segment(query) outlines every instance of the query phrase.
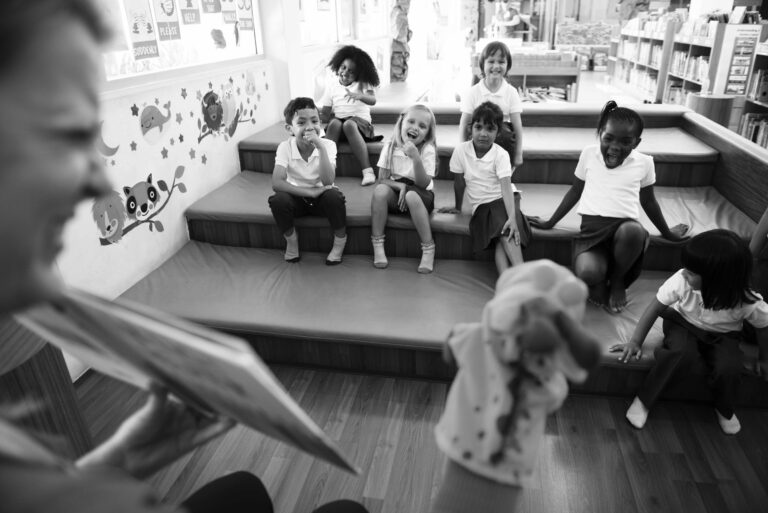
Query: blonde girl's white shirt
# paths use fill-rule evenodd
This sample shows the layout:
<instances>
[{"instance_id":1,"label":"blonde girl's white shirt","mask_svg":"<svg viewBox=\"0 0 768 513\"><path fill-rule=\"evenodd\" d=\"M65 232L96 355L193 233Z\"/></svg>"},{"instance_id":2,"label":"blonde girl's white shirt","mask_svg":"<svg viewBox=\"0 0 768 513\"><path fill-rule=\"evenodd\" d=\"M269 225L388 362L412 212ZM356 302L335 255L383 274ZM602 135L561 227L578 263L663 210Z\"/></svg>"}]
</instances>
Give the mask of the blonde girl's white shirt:
<instances>
[{"instance_id":1,"label":"blonde girl's white shirt","mask_svg":"<svg viewBox=\"0 0 768 513\"><path fill-rule=\"evenodd\" d=\"M339 118L357 117L361 118L370 123L371 121L370 106L361 101L345 97L350 92L354 92L365 93L365 89L371 89L367 85L359 82L354 82L346 87L340 84L338 80L333 80L327 87L325 93L319 103L323 106L330 106L335 116Z\"/></svg>"},{"instance_id":2,"label":"blonde girl's white shirt","mask_svg":"<svg viewBox=\"0 0 768 513\"><path fill-rule=\"evenodd\" d=\"M502 198L500 179L513 176L509 155L503 148L494 143L487 153L482 157L477 157L472 140L461 143L455 148L450 161L450 171L457 174L463 174L466 185L466 194L472 206L473 214L478 206ZM518 192L516 188L512 183L512 192Z\"/></svg>"},{"instance_id":3,"label":"blonde girl's white shirt","mask_svg":"<svg viewBox=\"0 0 768 513\"><path fill-rule=\"evenodd\" d=\"M742 330L744 320L756 328L763 328L768 327L768 305L759 294L754 293L758 299L755 303L749 304L745 303L731 309L715 310L708 309L703 306L703 301L700 291L693 289L684 278L682 268L672 276L659 288L656 297L659 302L672 308L693 325L710 332L723 333Z\"/></svg>"},{"instance_id":4,"label":"blonde girl's white shirt","mask_svg":"<svg viewBox=\"0 0 768 513\"><path fill-rule=\"evenodd\" d=\"M377 166L383 168L390 170L392 179L405 178L415 182L415 173L413 167L413 161L404 153L400 147L396 146L392 153L391 162L389 158L391 141L383 146ZM420 152L422 163L426 173L431 178L426 190L432 190L434 186L432 179L435 175L436 171L436 154L435 147L431 144L424 144Z\"/></svg>"},{"instance_id":5,"label":"blonde girl's white shirt","mask_svg":"<svg viewBox=\"0 0 768 513\"><path fill-rule=\"evenodd\" d=\"M594 215L606 217L640 219L640 206L639 195L640 189L655 183L655 168L652 157L633 150L621 165L612 169L606 167L599 145L593 145L585 148L581 153L574 175L585 182L577 211L579 215Z\"/></svg>"},{"instance_id":6,"label":"blonde girl's white shirt","mask_svg":"<svg viewBox=\"0 0 768 513\"><path fill-rule=\"evenodd\" d=\"M297 145L295 136L280 143L277 149L275 159L275 165L285 166L287 173L286 181L290 184L299 187L311 188L323 186L320 176L320 156L317 148L314 148L308 160L303 159ZM336 144L332 141L321 137L320 142L325 147L331 166L335 169L337 149Z\"/></svg>"},{"instance_id":7,"label":"blonde girl's white shirt","mask_svg":"<svg viewBox=\"0 0 768 513\"><path fill-rule=\"evenodd\" d=\"M503 121L510 122L510 113L522 113L522 102L516 89L505 80L497 92L491 92L485 85L483 79L467 91L462 97L460 108L461 113L471 114L482 102L491 101L500 107L504 116Z\"/></svg>"}]
</instances>

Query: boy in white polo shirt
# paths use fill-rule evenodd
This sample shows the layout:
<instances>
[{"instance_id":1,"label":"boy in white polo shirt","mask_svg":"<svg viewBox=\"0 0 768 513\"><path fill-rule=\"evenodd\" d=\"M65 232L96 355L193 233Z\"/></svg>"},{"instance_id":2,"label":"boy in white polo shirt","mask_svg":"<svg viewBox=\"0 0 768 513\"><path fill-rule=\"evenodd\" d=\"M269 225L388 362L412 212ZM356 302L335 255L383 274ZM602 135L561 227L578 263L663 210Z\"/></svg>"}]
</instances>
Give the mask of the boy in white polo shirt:
<instances>
[{"instance_id":1,"label":"boy in white polo shirt","mask_svg":"<svg viewBox=\"0 0 768 513\"><path fill-rule=\"evenodd\" d=\"M284 111L286 130L293 136L278 146L272 178L272 184L275 194L268 199L275 221L286 240L285 261L298 262L299 256L298 238L294 225L294 218L310 215L327 217L334 232L333 246L326 260L327 266L341 263L346 240L346 216L345 197L335 185L336 143L320 137L322 128L317 108L311 98L299 97L290 101Z\"/></svg>"},{"instance_id":2,"label":"boy in white polo shirt","mask_svg":"<svg viewBox=\"0 0 768 513\"><path fill-rule=\"evenodd\" d=\"M500 274L509 267L523 262L521 248L526 246L530 238L530 228L519 207L520 194L511 182L512 169L508 153L494 141L502 124L503 116L501 109L494 102L484 102L474 110L471 120L472 139L461 144L455 148L450 161L450 171L454 173L455 209L442 209L443 212L461 212L464 191L472 205L473 213L470 223L470 233L473 240L473 250L477 252L493 248L496 266Z\"/></svg>"}]
</instances>

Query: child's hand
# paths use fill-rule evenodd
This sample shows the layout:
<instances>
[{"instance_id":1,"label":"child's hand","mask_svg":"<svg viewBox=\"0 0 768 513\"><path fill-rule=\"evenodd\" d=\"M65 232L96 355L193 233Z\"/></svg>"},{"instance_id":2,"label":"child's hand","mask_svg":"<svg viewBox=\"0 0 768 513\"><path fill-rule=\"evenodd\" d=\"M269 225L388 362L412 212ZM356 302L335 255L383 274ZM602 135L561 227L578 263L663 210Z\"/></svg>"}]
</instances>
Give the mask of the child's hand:
<instances>
[{"instance_id":1,"label":"child's hand","mask_svg":"<svg viewBox=\"0 0 768 513\"><path fill-rule=\"evenodd\" d=\"M537 216L526 216L532 226L541 229L548 230L554 227L550 220L545 221Z\"/></svg>"},{"instance_id":2,"label":"child's hand","mask_svg":"<svg viewBox=\"0 0 768 513\"><path fill-rule=\"evenodd\" d=\"M314 131L306 131L303 136L306 141L312 144L316 148L320 146L321 140L318 133Z\"/></svg>"},{"instance_id":3,"label":"child's hand","mask_svg":"<svg viewBox=\"0 0 768 513\"><path fill-rule=\"evenodd\" d=\"M514 171L516 167L519 167L523 165L523 158L522 154L520 155L516 155L514 158L513 162L511 163Z\"/></svg>"},{"instance_id":4,"label":"child's hand","mask_svg":"<svg viewBox=\"0 0 768 513\"><path fill-rule=\"evenodd\" d=\"M681 242L685 241L691 237L684 235L688 230L689 226L685 224L679 224L669 229L669 234L665 237L669 240L673 242Z\"/></svg>"},{"instance_id":5,"label":"child's hand","mask_svg":"<svg viewBox=\"0 0 768 513\"><path fill-rule=\"evenodd\" d=\"M347 100L347 102L358 100L363 96L363 94L359 92L351 91L347 90L347 94L346 92L345 97Z\"/></svg>"},{"instance_id":6,"label":"child's hand","mask_svg":"<svg viewBox=\"0 0 768 513\"><path fill-rule=\"evenodd\" d=\"M418 149L411 141L405 141L402 147L402 150L405 155L412 159L415 159L420 157Z\"/></svg>"},{"instance_id":7,"label":"child's hand","mask_svg":"<svg viewBox=\"0 0 768 513\"><path fill-rule=\"evenodd\" d=\"M508 218L504 225L502 229L502 236L506 237L508 242L514 242L515 246L520 246L520 235L515 222L512 218Z\"/></svg>"},{"instance_id":8,"label":"child's hand","mask_svg":"<svg viewBox=\"0 0 768 513\"><path fill-rule=\"evenodd\" d=\"M618 359L621 363L627 363L634 356L636 360L640 360L642 353L641 345L631 339L629 342L621 344L614 344L609 349L610 352L622 352Z\"/></svg>"},{"instance_id":9,"label":"child's hand","mask_svg":"<svg viewBox=\"0 0 768 513\"><path fill-rule=\"evenodd\" d=\"M436 210L440 213L453 214L460 214L460 210L454 207L443 207Z\"/></svg>"},{"instance_id":10,"label":"child's hand","mask_svg":"<svg viewBox=\"0 0 768 513\"><path fill-rule=\"evenodd\" d=\"M401 212L405 212L407 209L406 196L407 190L404 186L400 191L398 199L398 207Z\"/></svg>"}]
</instances>

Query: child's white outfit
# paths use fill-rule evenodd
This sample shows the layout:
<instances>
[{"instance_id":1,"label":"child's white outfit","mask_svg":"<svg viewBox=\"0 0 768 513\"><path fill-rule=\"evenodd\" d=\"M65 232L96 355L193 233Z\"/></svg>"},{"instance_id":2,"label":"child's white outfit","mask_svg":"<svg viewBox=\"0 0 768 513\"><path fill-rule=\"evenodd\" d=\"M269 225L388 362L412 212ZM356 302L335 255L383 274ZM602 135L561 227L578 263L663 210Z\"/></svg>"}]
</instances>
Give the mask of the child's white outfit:
<instances>
[{"instance_id":1,"label":"child's white outfit","mask_svg":"<svg viewBox=\"0 0 768 513\"><path fill-rule=\"evenodd\" d=\"M513 267L502 274L497 285L496 295L484 308L482 322L455 325L448 342L458 366L458 372L451 387L444 413L435 430L438 447L455 463L483 477L510 485L526 485L532 477L547 414L559 408L568 393L566 378L579 383L586 378L586 371L580 368L566 347L560 346L549 352L536 352L519 344L518 336L530 315L523 315L521 305L535 298L548 298L577 320L583 316L587 288L566 269L544 259Z\"/></svg>"},{"instance_id":2,"label":"child's white outfit","mask_svg":"<svg viewBox=\"0 0 768 513\"><path fill-rule=\"evenodd\" d=\"M477 84L473 85L462 97L460 108L461 112L471 115L480 104L487 101L491 101L501 108L504 122L510 122L510 114L515 113L520 113L523 111L521 99L516 89L505 80L497 92L491 92L481 79Z\"/></svg>"},{"instance_id":3,"label":"child's white outfit","mask_svg":"<svg viewBox=\"0 0 768 513\"><path fill-rule=\"evenodd\" d=\"M392 143L391 141L384 144L377 165L380 168L390 169L390 178L396 181L400 179L406 179L412 182L416 181L413 166L413 162L398 145L392 150L391 159L389 157ZM422 164L426 173L430 178L434 178L436 171L436 154L435 147L431 144L425 144L423 148L420 152ZM425 190L432 190L434 186L431 179Z\"/></svg>"},{"instance_id":4,"label":"child's white outfit","mask_svg":"<svg viewBox=\"0 0 768 513\"><path fill-rule=\"evenodd\" d=\"M358 82L353 82L348 86L344 86L337 80L333 80L327 87L318 107L330 106L335 117L341 119L356 117L371 123L370 106L360 100L352 99L346 96L350 92L365 93L364 85Z\"/></svg>"},{"instance_id":5,"label":"child's white outfit","mask_svg":"<svg viewBox=\"0 0 768 513\"><path fill-rule=\"evenodd\" d=\"M276 151L275 160L275 165L285 166L287 175L286 181L292 185L299 187L320 187L323 185L320 179L320 158L318 150L314 148L308 160L304 160L297 145L295 137L294 137L280 143ZM325 148L331 166L335 168L337 155L337 145L332 141L321 137L320 142Z\"/></svg>"},{"instance_id":6,"label":"child's white outfit","mask_svg":"<svg viewBox=\"0 0 768 513\"><path fill-rule=\"evenodd\" d=\"M466 185L466 194L472 206L472 218L470 222L470 232L473 242L473 251L478 252L488 249L501 234L502 229L508 218L499 180L512 177L512 170L509 154L500 146L494 143L486 154L478 158L472 140L460 144L454 149L449 166L451 173L463 174ZM526 248L531 234L529 223L520 210L520 193L512 182L512 191L515 196L515 218L519 233L521 246Z\"/></svg>"}]
</instances>

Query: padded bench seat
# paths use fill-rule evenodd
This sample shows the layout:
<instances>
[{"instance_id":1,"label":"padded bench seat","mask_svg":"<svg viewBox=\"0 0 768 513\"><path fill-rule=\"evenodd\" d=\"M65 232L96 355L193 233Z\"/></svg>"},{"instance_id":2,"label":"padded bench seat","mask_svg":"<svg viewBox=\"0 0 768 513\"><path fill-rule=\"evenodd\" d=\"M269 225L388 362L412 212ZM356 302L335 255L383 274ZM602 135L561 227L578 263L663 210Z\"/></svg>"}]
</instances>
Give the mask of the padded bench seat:
<instances>
[{"instance_id":1,"label":"padded bench seat","mask_svg":"<svg viewBox=\"0 0 768 513\"><path fill-rule=\"evenodd\" d=\"M271 174L243 171L221 187L194 203L186 212L187 220L252 223L275 225L267 200L272 193ZM730 204L712 187L671 188L656 187L656 196L669 226L681 223L689 224L694 235L717 227L733 230L745 239L750 239L756 223ZM522 184L518 186L522 193L521 207L525 214L546 217L551 215L568 189L566 185L540 184ZM339 177L336 182L346 196L348 226L371 226L370 206L374 186L361 187L357 178ZM465 199L465 212L459 215L434 213L431 222L434 232L469 236L470 207ZM534 238L553 239L569 239L579 232L580 217L573 208L552 231L534 230ZM454 206L453 182L435 179L435 209ZM387 224L390 229L415 229L409 216L389 215ZM297 218L297 227L328 227L327 220L316 217ZM652 235L654 244L668 244L641 210L641 221Z\"/></svg>"},{"instance_id":2,"label":"padded bench seat","mask_svg":"<svg viewBox=\"0 0 768 513\"><path fill-rule=\"evenodd\" d=\"M386 270L373 269L369 256L346 255L341 265L324 266L324 254L303 253L300 263L290 264L283 260L281 251L220 246L190 241L176 254L122 295L126 299L142 303L205 325L238 334L252 340L268 362L273 354L299 358L302 351L312 364L341 365L356 351L390 350L427 353L432 361L419 371L422 377L450 378L451 371L441 363L440 354L444 342L455 323L479 321L483 306L492 297L496 274L491 263L450 260L438 261L433 275L421 275L416 272L417 259L393 258ZM584 323L604 347L600 368L593 373L582 389L630 395L643 375L652 362L654 349L661 341L661 321L657 321L646 340L642 360L626 364L618 363L616 355L607 352L611 344L628 340L642 312L668 273L645 272L629 290L627 309L617 316L588 304ZM745 346L745 365L754 360L757 348ZM388 361L377 358L372 365L379 371Z\"/></svg>"}]
</instances>

